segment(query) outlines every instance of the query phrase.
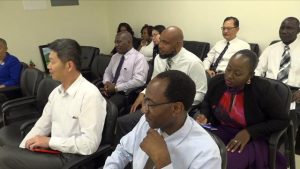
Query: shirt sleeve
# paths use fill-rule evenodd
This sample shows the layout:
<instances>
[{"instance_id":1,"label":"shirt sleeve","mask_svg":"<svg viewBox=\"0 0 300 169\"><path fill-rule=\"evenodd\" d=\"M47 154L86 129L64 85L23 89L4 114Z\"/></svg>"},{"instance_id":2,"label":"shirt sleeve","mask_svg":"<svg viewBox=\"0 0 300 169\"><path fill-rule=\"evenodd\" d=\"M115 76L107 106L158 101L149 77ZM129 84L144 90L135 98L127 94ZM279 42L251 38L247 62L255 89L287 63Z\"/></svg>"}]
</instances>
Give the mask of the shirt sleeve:
<instances>
[{"instance_id":1,"label":"shirt sleeve","mask_svg":"<svg viewBox=\"0 0 300 169\"><path fill-rule=\"evenodd\" d=\"M51 111L52 103L55 91L57 92L55 89L50 95L48 99L48 101L45 107L44 107L42 115L31 130L25 137L22 141L20 145L18 146L21 148L25 148L25 145L26 141L38 135L43 136L49 136L49 135L51 131Z\"/></svg>"},{"instance_id":2,"label":"shirt sleeve","mask_svg":"<svg viewBox=\"0 0 300 169\"><path fill-rule=\"evenodd\" d=\"M134 128L133 130L123 137L122 138L120 141L120 143L112 154L107 158L105 162L104 169L118 169L125 168L125 167L129 162L133 160L133 152L135 151L137 142L136 144L137 136L138 138L141 131L141 128L145 122L145 118L142 117L138 123Z\"/></svg>"},{"instance_id":3,"label":"shirt sleeve","mask_svg":"<svg viewBox=\"0 0 300 169\"><path fill-rule=\"evenodd\" d=\"M101 140L103 128L105 120L106 114L106 102L99 92L92 91L85 95L83 99L82 104L81 111L78 117L79 122L80 134L65 138L56 136L57 137L51 137L50 140L49 145L51 149L58 150L62 152L75 154L88 155L94 153L98 148Z\"/></svg>"},{"instance_id":4,"label":"shirt sleeve","mask_svg":"<svg viewBox=\"0 0 300 169\"><path fill-rule=\"evenodd\" d=\"M123 83L117 84L116 88L117 87L119 91L125 91L129 89L138 87L143 86L146 82L148 71L149 67L147 62L144 56L143 55L139 55L135 61L133 72L133 74L132 78L128 81Z\"/></svg>"},{"instance_id":5,"label":"shirt sleeve","mask_svg":"<svg viewBox=\"0 0 300 169\"><path fill-rule=\"evenodd\" d=\"M116 58L115 60L115 55L113 55L109 63L109 64L105 70L103 77L103 84L106 82L111 82L113 79L113 71L112 73L113 63L114 65Z\"/></svg>"},{"instance_id":6,"label":"shirt sleeve","mask_svg":"<svg viewBox=\"0 0 300 169\"><path fill-rule=\"evenodd\" d=\"M201 61L197 62L194 62L196 63L192 64L189 76L190 76L193 81L195 82L196 86L196 94L195 96L193 105L196 105L202 102L204 98L204 96L207 90L207 79L205 71L203 67L203 65Z\"/></svg>"},{"instance_id":7,"label":"shirt sleeve","mask_svg":"<svg viewBox=\"0 0 300 169\"><path fill-rule=\"evenodd\" d=\"M267 47L263 52L259 58L259 61L257 67L255 71L255 75L260 76L264 76L267 70L268 66L268 62L269 48Z\"/></svg>"},{"instance_id":8,"label":"shirt sleeve","mask_svg":"<svg viewBox=\"0 0 300 169\"><path fill-rule=\"evenodd\" d=\"M204 68L205 70L209 70L210 67L214 60L216 53L215 46L207 53L207 57L206 57L203 62Z\"/></svg>"},{"instance_id":9,"label":"shirt sleeve","mask_svg":"<svg viewBox=\"0 0 300 169\"><path fill-rule=\"evenodd\" d=\"M9 70L10 78L10 79L3 83L3 85L8 86L14 86L19 85L20 79L21 69L21 65L18 59L13 57L10 62L9 62L7 66Z\"/></svg>"}]
</instances>

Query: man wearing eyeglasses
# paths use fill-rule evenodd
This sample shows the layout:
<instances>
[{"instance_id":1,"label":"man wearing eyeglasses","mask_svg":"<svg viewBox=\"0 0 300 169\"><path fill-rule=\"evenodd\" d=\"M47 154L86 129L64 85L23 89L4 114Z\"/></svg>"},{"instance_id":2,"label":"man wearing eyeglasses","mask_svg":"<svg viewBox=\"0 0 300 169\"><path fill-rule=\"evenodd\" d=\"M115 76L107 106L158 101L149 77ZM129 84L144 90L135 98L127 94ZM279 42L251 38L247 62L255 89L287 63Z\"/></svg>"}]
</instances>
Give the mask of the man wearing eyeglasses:
<instances>
[{"instance_id":1,"label":"man wearing eyeglasses","mask_svg":"<svg viewBox=\"0 0 300 169\"><path fill-rule=\"evenodd\" d=\"M221 159L219 149L208 133L192 119L193 118L188 116L187 111L191 106L194 100L196 89L195 84L191 78L183 72L176 70L171 70L159 74L148 84L144 99L142 108L144 113L139 122L131 132L126 135L121 139L120 143L110 157L108 157L105 163L104 169L123 169L131 160L133 163L133 168L146 169L151 169L155 168L164 169L170 169L174 168L183 169L221 169Z\"/></svg>"},{"instance_id":2,"label":"man wearing eyeglasses","mask_svg":"<svg viewBox=\"0 0 300 169\"><path fill-rule=\"evenodd\" d=\"M244 49L250 49L250 45L248 43L237 38L237 34L239 30L239 20L236 18L231 16L225 18L222 26L221 29L224 39L217 42L214 47L210 50L207 56L203 62L204 63L204 67L207 72L211 77L215 76L215 74L224 72L229 60L233 54L234 54L238 51Z\"/></svg>"}]
</instances>

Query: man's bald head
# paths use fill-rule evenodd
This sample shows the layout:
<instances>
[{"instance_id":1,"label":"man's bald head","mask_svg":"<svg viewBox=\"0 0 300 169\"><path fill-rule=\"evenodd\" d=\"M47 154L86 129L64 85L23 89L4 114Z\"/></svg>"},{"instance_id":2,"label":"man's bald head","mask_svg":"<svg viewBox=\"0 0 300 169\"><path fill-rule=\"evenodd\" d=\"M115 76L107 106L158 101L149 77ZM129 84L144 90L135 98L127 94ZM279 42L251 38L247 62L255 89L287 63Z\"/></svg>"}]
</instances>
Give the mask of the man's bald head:
<instances>
[{"instance_id":1,"label":"man's bald head","mask_svg":"<svg viewBox=\"0 0 300 169\"><path fill-rule=\"evenodd\" d=\"M167 28L161 33L159 46L160 52L160 57L163 58L167 58L175 56L181 49L183 46L183 37L184 39L183 33L181 29L175 26L171 26Z\"/></svg>"},{"instance_id":2,"label":"man's bald head","mask_svg":"<svg viewBox=\"0 0 300 169\"><path fill-rule=\"evenodd\" d=\"M121 32L117 33L115 40L115 46L118 53L123 54L127 53L132 47L132 36L129 32L125 31L127 32Z\"/></svg>"}]
</instances>

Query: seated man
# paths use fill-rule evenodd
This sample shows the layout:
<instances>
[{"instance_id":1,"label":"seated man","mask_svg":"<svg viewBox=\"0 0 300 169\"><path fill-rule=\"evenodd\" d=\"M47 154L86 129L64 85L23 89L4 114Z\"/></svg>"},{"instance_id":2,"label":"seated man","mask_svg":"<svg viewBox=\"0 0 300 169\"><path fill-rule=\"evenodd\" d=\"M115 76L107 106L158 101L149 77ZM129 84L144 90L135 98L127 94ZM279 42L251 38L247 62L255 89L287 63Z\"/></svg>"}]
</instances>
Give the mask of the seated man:
<instances>
[{"instance_id":1,"label":"seated man","mask_svg":"<svg viewBox=\"0 0 300 169\"><path fill-rule=\"evenodd\" d=\"M221 169L221 160L219 148L209 134L195 121L187 115L187 111L192 105L196 91L195 84L191 78L181 71L175 70L171 70L159 74L148 84L143 104L143 112L145 113L133 130L122 138L120 143L110 157L108 157L105 163L104 169L119 169L124 168L131 160L133 163L133 168L166 168L191 169L195 168L200 169Z\"/></svg>"},{"instance_id":2,"label":"seated man","mask_svg":"<svg viewBox=\"0 0 300 169\"><path fill-rule=\"evenodd\" d=\"M12 86L18 86L20 81L21 68L22 68L21 64L17 58L7 52L7 44L5 40L1 38L0 39L0 88L2 88ZM8 96L4 95L7 93L0 93L0 105L7 100L9 96L7 95Z\"/></svg>"},{"instance_id":3,"label":"seated man","mask_svg":"<svg viewBox=\"0 0 300 169\"><path fill-rule=\"evenodd\" d=\"M15 86L19 85L21 69L22 68L21 64L18 59L14 56L9 54L7 51L7 44L5 40L1 38L0 39L0 88L2 88L10 86Z\"/></svg>"},{"instance_id":4,"label":"seated man","mask_svg":"<svg viewBox=\"0 0 300 169\"><path fill-rule=\"evenodd\" d=\"M300 41L297 37L300 31L299 22L298 18L292 17L288 17L282 21L279 31L279 34L281 41L269 46L264 50L259 59L259 63L255 73L260 76L266 76L267 78L276 79L290 86L291 90L293 93L292 101L292 105L291 110L296 112L298 118L298 122L294 122L296 127L298 128L300 121L300 75L299 77L300 69ZM298 132L296 140L296 153L300 155L300 133ZM292 115L296 113L291 113Z\"/></svg>"},{"instance_id":5,"label":"seated man","mask_svg":"<svg viewBox=\"0 0 300 169\"><path fill-rule=\"evenodd\" d=\"M159 55L155 56L152 78L153 78L158 74L167 70L179 70L189 75L196 85L196 92L193 104L192 104L194 108L201 103L203 99L207 89L207 80L203 66L202 62L197 56L190 52L186 50L183 46L183 33L181 29L175 26L170 26L162 32L160 36L159 49ZM139 120L143 113L138 109L142 104L144 97L145 90L140 93L138 97L135 101L131 108L130 114L122 117L118 118L117 127L117 131L116 142L119 142L119 139L133 129ZM191 117L194 113L190 113Z\"/></svg>"},{"instance_id":6,"label":"seated man","mask_svg":"<svg viewBox=\"0 0 300 169\"><path fill-rule=\"evenodd\" d=\"M125 95L125 92L130 89L139 87L144 85L146 81L148 72L148 64L144 56L132 47L132 35L128 32L119 32L116 36L115 40L115 44L117 53L113 55L108 66L105 71L103 80L104 88L103 94L109 98L119 109L127 105L127 99Z\"/></svg>"},{"instance_id":7,"label":"seated man","mask_svg":"<svg viewBox=\"0 0 300 169\"><path fill-rule=\"evenodd\" d=\"M76 41L69 39L58 39L50 44L49 48L51 49L50 56L49 71L53 79L61 82L62 84L53 90L49 96L49 100L44 109L42 115L30 132L26 136L21 143L19 148L6 146L0 147L0 169L6 169L18 168L27 169L60 169L66 163L71 160L78 158L82 155L88 155L94 153L97 149L101 140L101 135L103 128L106 115L106 102L96 87L85 79L80 73L80 46ZM46 150L45 149L57 150L60 155L34 152Z\"/></svg>"},{"instance_id":8,"label":"seated man","mask_svg":"<svg viewBox=\"0 0 300 169\"><path fill-rule=\"evenodd\" d=\"M248 43L237 38L237 34L239 30L239 21L237 18L233 17L228 17L224 19L223 25L221 28L224 39L217 42L214 47L210 50L206 57L204 61L203 60L205 70L206 70L211 77L215 76L215 74L220 72L224 72L229 60L233 54L234 54L238 51L244 49L250 49L250 45Z\"/></svg>"}]
</instances>

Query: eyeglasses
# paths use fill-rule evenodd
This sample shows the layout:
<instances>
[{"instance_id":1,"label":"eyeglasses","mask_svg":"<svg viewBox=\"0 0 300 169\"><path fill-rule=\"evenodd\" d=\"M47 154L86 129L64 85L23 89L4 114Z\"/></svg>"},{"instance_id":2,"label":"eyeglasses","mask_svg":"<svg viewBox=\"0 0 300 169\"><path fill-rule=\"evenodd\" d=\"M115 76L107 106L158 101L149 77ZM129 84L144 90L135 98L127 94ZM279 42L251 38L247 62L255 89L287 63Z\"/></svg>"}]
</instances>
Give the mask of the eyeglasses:
<instances>
[{"instance_id":1,"label":"eyeglasses","mask_svg":"<svg viewBox=\"0 0 300 169\"><path fill-rule=\"evenodd\" d=\"M167 104L174 103L172 102L165 102L161 103L149 104L145 98L143 102L143 107L147 109L145 110L150 110L151 107L155 107Z\"/></svg>"},{"instance_id":2,"label":"eyeglasses","mask_svg":"<svg viewBox=\"0 0 300 169\"><path fill-rule=\"evenodd\" d=\"M227 30L230 31L238 27L221 27L222 32L223 31Z\"/></svg>"}]
</instances>

